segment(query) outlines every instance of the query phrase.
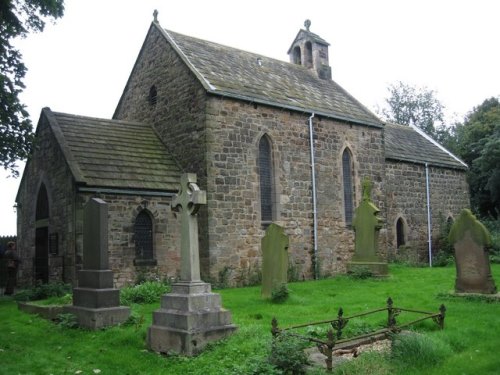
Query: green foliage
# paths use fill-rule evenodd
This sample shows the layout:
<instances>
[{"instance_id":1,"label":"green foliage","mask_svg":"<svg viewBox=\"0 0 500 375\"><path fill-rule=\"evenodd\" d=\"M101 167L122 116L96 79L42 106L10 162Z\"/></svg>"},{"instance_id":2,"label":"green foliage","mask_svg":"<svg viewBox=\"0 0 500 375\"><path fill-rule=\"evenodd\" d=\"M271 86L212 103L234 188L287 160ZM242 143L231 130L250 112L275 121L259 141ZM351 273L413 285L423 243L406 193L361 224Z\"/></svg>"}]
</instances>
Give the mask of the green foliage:
<instances>
[{"instance_id":1,"label":"green foliage","mask_svg":"<svg viewBox=\"0 0 500 375\"><path fill-rule=\"evenodd\" d=\"M332 373L335 375L358 375L362 374L377 375L386 375L395 373L386 357L383 353L375 352L364 353L354 360L344 362L334 368Z\"/></svg>"},{"instance_id":2,"label":"green foliage","mask_svg":"<svg viewBox=\"0 0 500 375\"><path fill-rule=\"evenodd\" d=\"M374 276L373 272L366 266L353 266L349 271L349 277L353 279L358 279L358 280L362 279L366 279L370 278Z\"/></svg>"},{"instance_id":3,"label":"green foliage","mask_svg":"<svg viewBox=\"0 0 500 375\"><path fill-rule=\"evenodd\" d=\"M144 317L144 324L122 325L95 331L75 329L61 329L49 321L18 310L16 303L9 297L0 297L0 355L2 359L1 372L8 374L74 374L78 372L92 374L94 369L100 369L102 374L116 374L125 369L128 374L210 375L231 374L283 374L268 362L271 348L270 322L273 316L277 317L280 327L335 318L340 306L344 307L345 316L385 306L386 297L391 295L396 306L435 311L444 301L448 312L444 330L440 330L430 320L425 334L434 341L444 341L454 350L445 361L435 366L422 369L399 369L390 358L381 354L362 353L358 358L335 367L334 371L349 365L356 369L341 374L454 375L459 371L468 374L498 374L498 341L491 338L500 337L500 323L499 304L455 298L445 299L437 294L454 289L455 268L413 268L390 264L390 277L382 282L376 279L368 279L361 282L345 276L288 284L293 292L285 303L277 305L262 299L260 287L230 288L219 291L224 307L230 310L238 329L233 335L212 345L196 357L162 356L147 350L145 343L153 312L159 308L159 299L152 304L131 306L133 316ZM376 327L386 316L382 313L358 319ZM500 280L500 265L492 264L492 272L495 280ZM398 318L398 322L414 319L403 312ZM324 370L312 370L311 374L326 374ZM361 324L354 331L364 331ZM353 318L346 328L358 320Z\"/></svg>"},{"instance_id":4,"label":"green foliage","mask_svg":"<svg viewBox=\"0 0 500 375\"><path fill-rule=\"evenodd\" d=\"M144 314L138 314L137 312L133 311L132 312L125 322L122 324L125 326L134 326L136 331L137 331L142 328L143 324L144 324L145 320Z\"/></svg>"},{"instance_id":5,"label":"green foliage","mask_svg":"<svg viewBox=\"0 0 500 375\"><path fill-rule=\"evenodd\" d=\"M391 360L401 369L427 369L443 362L446 358L453 353L449 344L440 340L431 338L430 336L411 332L396 335L392 340L391 355Z\"/></svg>"},{"instance_id":6,"label":"green foliage","mask_svg":"<svg viewBox=\"0 0 500 375\"><path fill-rule=\"evenodd\" d=\"M70 284L66 284L61 282L52 282L54 283L43 284L39 284L33 287L24 290L18 293L13 298L18 301L32 301L46 299L50 297L62 297L68 294L72 293L72 288Z\"/></svg>"},{"instance_id":7,"label":"green foliage","mask_svg":"<svg viewBox=\"0 0 500 375\"><path fill-rule=\"evenodd\" d=\"M262 281L262 273L261 268L258 262L253 265L251 264L246 268L240 268L237 272L235 279L237 286L251 286L260 285ZM223 276L226 278L226 285L229 281L228 279L229 273ZM219 275L220 277L220 272Z\"/></svg>"},{"instance_id":8,"label":"green foliage","mask_svg":"<svg viewBox=\"0 0 500 375\"><path fill-rule=\"evenodd\" d=\"M230 286L230 281L232 270L232 268L228 266L224 266L223 268L219 270L217 280L214 282L212 284L215 289L222 289L229 288Z\"/></svg>"},{"instance_id":9,"label":"green foliage","mask_svg":"<svg viewBox=\"0 0 500 375\"><path fill-rule=\"evenodd\" d=\"M284 373L272 364L267 358L256 357L252 357L250 361L242 365L238 365L232 370L231 374L234 375L281 375Z\"/></svg>"},{"instance_id":10,"label":"green foliage","mask_svg":"<svg viewBox=\"0 0 500 375\"><path fill-rule=\"evenodd\" d=\"M435 244L434 244L433 248L434 254L433 252L432 266L442 267L450 265L454 263L454 250L453 245L449 239L449 235L452 224L452 220L447 220L440 212L439 217L439 234Z\"/></svg>"},{"instance_id":11,"label":"green foliage","mask_svg":"<svg viewBox=\"0 0 500 375\"><path fill-rule=\"evenodd\" d=\"M271 295L271 302L276 303L284 303L289 297L289 291L287 285L288 284L281 284L273 289Z\"/></svg>"},{"instance_id":12,"label":"green foliage","mask_svg":"<svg viewBox=\"0 0 500 375\"><path fill-rule=\"evenodd\" d=\"M294 260L290 260L288 264L287 276L288 282L300 281L300 277L299 266L292 261Z\"/></svg>"},{"instance_id":13,"label":"green foliage","mask_svg":"<svg viewBox=\"0 0 500 375\"><path fill-rule=\"evenodd\" d=\"M55 305L60 306L67 305L72 303L72 294L68 293L63 296L55 296L49 297L45 299L34 301L34 304L45 306L53 306Z\"/></svg>"},{"instance_id":14,"label":"green foliage","mask_svg":"<svg viewBox=\"0 0 500 375\"><path fill-rule=\"evenodd\" d=\"M389 96L385 99L387 106L381 110L381 114L385 120L405 125L415 125L431 136L435 135L435 127L443 123L444 116L443 111L444 107L436 97L435 92L425 87L417 87L398 81L388 86Z\"/></svg>"},{"instance_id":15,"label":"green foliage","mask_svg":"<svg viewBox=\"0 0 500 375\"><path fill-rule=\"evenodd\" d=\"M271 352L269 356L269 363L282 370L284 374L298 375L305 374L305 367L308 363L308 359L304 351L305 344L303 340L283 334L274 339L271 346Z\"/></svg>"},{"instance_id":16,"label":"green foliage","mask_svg":"<svg viewBox=\"0 0 500 375\"><path fill-rule=\"evenodd\" d=\"M131 287L126 287L120 290L120 305L130 306L132 304L148 304L155 303L159 301L161 296L166 293L170 291L170 285L163 282L155 281L146 281L141 284L136 285Z\"/></svg>"},{"instance_id":17,"label":"green foliage","mask_svg":"<svg viewBox=\"0 0 500 375\"><path fill-rule=\"evenodd\" d=\"M467 115L462 124L457 124L455 129L456 137L456 147L453 151L465 162L469 165L468 180L470 187L472 209L482 217L490 217L498 218L500 211L500 101L496 98L491 98L486 100L480 105L476 107Z\"/></svg>"},{"instance_id":18,"label":"green foliage","mask_svg":"<svg viewBox=\"0 0 500 375\"><path fill-rule=\"evenodd\" d=\"M6 169L10 169L13 175L18 176L15 163L19 159L25 159L29 154L33 140L32 125L25 107L20 101L19 95L25 87L23 82L27 69L22 60L22 55L11 43L15 38L26 37L29 32L43 32L47 20L61 18L64 12L63 0L13 0L11 1L2 1L0 7L0 164Z\"/></svg>"},{"instance_id":19,"label":"green foliage","mask_svg":"<svg viewBox=\"0 0 500 375\"><path fill-rule=\"evenodd\" d=\"M56 322L57 326L64 329L73 329L78 327L78 323L77 318L74 314L68 313L60 313L62 314L58 314Z\"/></svg>"}]
</instances>

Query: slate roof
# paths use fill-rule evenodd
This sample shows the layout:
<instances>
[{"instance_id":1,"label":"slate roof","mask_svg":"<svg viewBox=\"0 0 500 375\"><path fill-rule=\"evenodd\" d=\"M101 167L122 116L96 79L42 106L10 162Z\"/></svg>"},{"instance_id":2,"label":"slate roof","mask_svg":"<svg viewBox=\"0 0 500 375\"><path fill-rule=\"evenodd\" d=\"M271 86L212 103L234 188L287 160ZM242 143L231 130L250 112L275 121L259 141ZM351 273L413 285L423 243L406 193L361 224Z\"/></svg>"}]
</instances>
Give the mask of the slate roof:
<instances>
[{"instance_id":1,"label":"slate roof","mask_svg":"<svg viewBox=\"0 0 500 375\"><path fill-rule=\"evenodd\" d=\"M440 145L418 128L409 126L390 123L385 123L385 158L400 161L406 161L421 164L429 163L429 165L459 169L466 169L467 165L457 157Z\"/></svg>"},{"instance_id":2,"label":"slate roof","mask_svg":"<svg viewBox=\"0 0 500 375\"><path fill-rule=\"evenodd\" d=\"M329 79L320 79L315 72L302 66L270 58L264 56L173 32L159 28L163 34L204 86L209 93L306 112L362 124L379 127L383 126L379 119L335 82Z\"/></svg>"},{"instance_id":3,"label":"slate roof","mask_svg":"<svg viewBox=\"0 0 500 375\"><path fill-rule=\"evenodd\" d=\"M138 189L160 191L177 191L181 173L180 169L152 128L148 125L124 121L93 118L54 112L44 107L43 112L47 118L57 140L60 145L77 184L95 187L130 189Z\"/></svg>"}]
</instances>

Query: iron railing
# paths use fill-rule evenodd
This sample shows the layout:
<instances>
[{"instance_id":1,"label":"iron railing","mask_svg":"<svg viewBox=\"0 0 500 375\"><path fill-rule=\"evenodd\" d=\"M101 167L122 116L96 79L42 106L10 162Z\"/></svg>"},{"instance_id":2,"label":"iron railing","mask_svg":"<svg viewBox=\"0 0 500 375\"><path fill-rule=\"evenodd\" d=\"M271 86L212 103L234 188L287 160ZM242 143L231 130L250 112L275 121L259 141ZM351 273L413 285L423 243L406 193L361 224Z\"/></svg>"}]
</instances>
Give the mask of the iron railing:
<instances>
[{"instance_id":1,"label":"iron railing","mask_svg":"<svg viewBox=\"0 0 500 375\"><path fill-rule=\"evenodd\" d=\"M388 337L389 334L400 332L402 329L431 318L439 327L440 329L444 329L444 322L446 309L443 303L439 308L439 312L430 312L412 309L397 307L393 306L393 301L389 296L386 307L380 308L357 314L348 317L344 317L344 313L342 308L340 308L336 319L326 320L295 325L283 328L279 328L277 319L273 317L271 332L274 338L282 334L295 337L315 343L322 354L326 356L325 362L328 371L332 372L333 353L334 347L350 348L383 339ZM374 314L383 311L387 311L387 322L386 327L364 334L342 339L343 330L352 319ZM293 332L295 330L322 324L330 324L332 328L327 331L326 340L315 337L307 336ZM402 312L406 312L419 314L423 316L408 322L398 324L396 319Z\"/></svg>"}]
</instances>

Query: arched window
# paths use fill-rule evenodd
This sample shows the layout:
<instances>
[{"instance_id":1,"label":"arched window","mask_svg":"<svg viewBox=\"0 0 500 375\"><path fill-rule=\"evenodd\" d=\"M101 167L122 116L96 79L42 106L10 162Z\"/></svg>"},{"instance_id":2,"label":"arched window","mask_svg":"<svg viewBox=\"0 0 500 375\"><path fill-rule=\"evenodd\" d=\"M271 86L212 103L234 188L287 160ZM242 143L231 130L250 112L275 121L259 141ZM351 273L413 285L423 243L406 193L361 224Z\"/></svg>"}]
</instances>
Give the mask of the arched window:
<instances>
[{"instance_id":1,"label":"arched window","mask_svg":"<svg viewBox=\"0 0 500 375\"><path fill-rule=\"evenodd\" d=\"M352 157L350 152L347 147L342 154L342 166L343 186L344 206L344 210L345 222L347 226L351 226L353 218L354 210L354 195L353 172L353 168Z\"/></svg>"},{"instance_id":2,"label":"arched window","mask_svg":"<svg viewBox=\"0 0 500 375\"><path fill-rule=\"evenodd\" d=\"M301 64L301 51L299 46L296 46L293 51L293 60L294 64L302 65Z\"/></svg>"},{"instance_id":3,"label":"arched window","mask_svg":"<svg viewBox=\"0 0 500 375\"><path fill-rule=\"evenodd\" d=\"M405 224L402 218L398 218L398 219L396 223L396 248L398 248L401 246L405 245Z\"/></svg>"},{"instance_id":4,"label":"arched window","mask_svg":"<svg viewBox=\"0 0 500 375\"><path fill-rule=\"evenodd\" d=\"M260 138L259 145L258 165L260 184L261 219L263 225L266 226L273 221L273 208L274 204L273 199L273 178L272 155L271 143L268 136L265 135Z\"/></svg>"},{"instance_id":5,"label":"arched window","mask_svg":"<svg viewBox=\"0 0 500 375\"><path fill-rule=\"evenodd\" d=\"M153 225L152 220L149 214L143 209L137 216L135 221L134 230L135 247L136 255L136 259L153 259Z\"/></svg>"},{"instance_id":6,"label":"arched window","mask_svg":"<svg viewBox=\"0 0 500 375\"><path fill-rule=\"evenodd\" d=\"M36 214L36 220L47 219L49 216L49 205L47 191L45 185L42 183L39 189L38 196L37 195Z\"/></svg>"},{"instance_id":7,"label":"arched window","mask_svg":"<svg viewBox=\"0 0 500 375\"><path fill-rule=\"evenodd\" d=\"M305 63L304 65L309 68L310 67L311 67L313 62L312 53L312 46L311 42L307 41L305 45Z\"/></svg>"},{"instance_id":8,"label":"arched window","mask_svg":"<svg viewBox=\"0 0 500 375\"><path fill-rule=\"evenodd\" d=\"M149 91L148 97L148 101L151 106L155 106L157 102L158 97L157 96L157 90L155 85L152 85Z\"/></svg>"}]
</instances>

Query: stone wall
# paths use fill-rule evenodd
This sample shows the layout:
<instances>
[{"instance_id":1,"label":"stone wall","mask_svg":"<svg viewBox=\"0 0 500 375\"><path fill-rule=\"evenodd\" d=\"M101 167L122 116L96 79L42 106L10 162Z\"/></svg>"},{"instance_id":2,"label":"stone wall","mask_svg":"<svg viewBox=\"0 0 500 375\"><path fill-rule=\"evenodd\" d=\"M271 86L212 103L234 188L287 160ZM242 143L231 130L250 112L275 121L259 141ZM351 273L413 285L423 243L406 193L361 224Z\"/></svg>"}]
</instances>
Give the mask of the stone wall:
<instances>
[{"instance_id":1,"label":"stone wall","mask_svg":"<svg viewBox=\"0 0 500 375\"><path fill-rule=\"evenodd\" d=\"M64 157L44 116L42 115L37 132L37 140L34 151L27 164L20 185L17 203L17 218L18 250L22 259L22 263L19 275L21 285L31 285L34 281L34 267L36 226L48 226L48 234L57 234L58 254L49 254L49 280L71 282L75 279L74 267L75 263L74 220L74 188L72 175L65 161ZM38 192L42 183L46 186L49 204L49 217L48 222L36 223L36 209Z\"/></svg>"},{"instance_id":2,"label":"stone wall","mask_svg":"<svg viewBox=\"0 0 500 375\"><path fill-rule=\"evenodd\" d=\"M225 266L232 270L232 278L235 283L244 283L245 279L260 266L260 242L264 232L260 219L259 181L257 163L259 139L265 134L271 139L273 153L275 196L277 208L276 222L285 227L286 234L290 236L289 252L296 274L300 278L312 278L313 228L313 216L311 188L311 164L308 120L309 116L275 108L227 99L211 98L207 112L207 148L208 172L207 195L209 214L210 272L214 279ZM366 175L374 181L373 199L382 211L384 217L385 202L382 182L384 167L382 129L364 127L316 117L314 119L318 213L318 250L320 274L324 276L345 271L346 262L351 258L354 248L353 231L345 225L343 209L341 155L347 145L354 157L355 204L361 199L361 179ZM385 249L385 236L383 234L381 247Z\"/></svg>"},{"instance_id":3,"label":"stone wall","mask_svg":"<svg viewBox=\"0 0 500 375\"><path fill-rule=\"evenodd\" d=\"M396 254L396 221L401 217L405 224L405 243L418 253L420 261L428 262L428 244L426 178L425 165L408 163L399 161L386 160L387 215L388 242L390 254ZM451 169L429 166L432 236L432 241L435 242L440 233L440 222L450 217L455 218L462 209L470 206L469 195L469 190L464 170Z\"/></svg>"},{"instance_id":4,"label":"stone wall","mask_svg":"<svg viewBox=\"0 0 500 375\"><path fill-rule=\"evenodd\" d=\"M80 260L83 253L83 208L91 197L98 197L108 203L108 243L109 265L114 274L115 287L122 287L126 285L134 285L139 277L156 278L178 278L180 268L180 231L178 221L170 207L171 197L160 197L108 194L78 194L77 202L76 219L77 254ZM141 265L134 262L136 258L134 235L134 225L136 217L142 210L146 210L152 219L153 223L153 251L156 264Z\"/></svg>"}]
</instances>

